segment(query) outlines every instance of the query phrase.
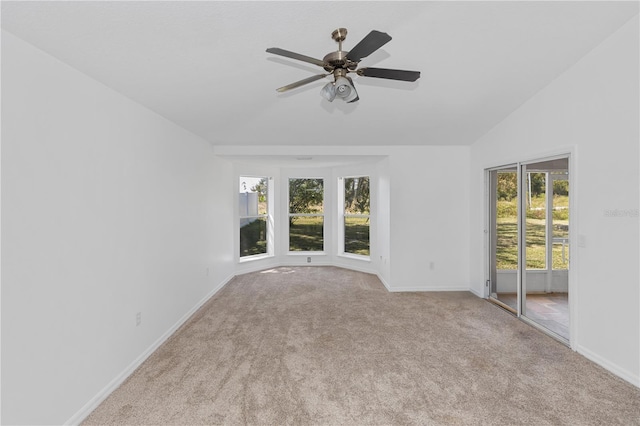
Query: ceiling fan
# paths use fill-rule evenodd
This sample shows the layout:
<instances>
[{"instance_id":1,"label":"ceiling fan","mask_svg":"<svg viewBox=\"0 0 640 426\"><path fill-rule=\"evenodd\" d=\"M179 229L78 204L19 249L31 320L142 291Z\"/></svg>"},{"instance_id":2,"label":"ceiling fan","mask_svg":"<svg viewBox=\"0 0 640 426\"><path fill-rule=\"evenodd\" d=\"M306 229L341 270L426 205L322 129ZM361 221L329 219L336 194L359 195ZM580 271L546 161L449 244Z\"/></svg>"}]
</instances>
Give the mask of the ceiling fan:
<instances>
[{"instance_id":1,"label":"ceiling fan","mask_svg":"<svg viewBox=\"0 0 640 426\"><path fill-rule=\"evenodd\" d=\"M334 81L325 85L321 91L321 95L331 102L337 97L349 103L354 102L359 99L352 80L347 74L354 72L359 76L389 79L413 82L420 77L420 71L413 71L368 67L356 69L360 61L374 52L393 39L387 34L374 29L349 51L342 51L342 42L346 39L347 29L339 28L332 32L332 39L339 43L338 50L328 54L321 60L278 48L267 48L266 52L309 63L322 67L327 73L315 75L279 88L276 92L284 92L321 79L330 75L334 76Z\"/></svg>"}]
</instances>

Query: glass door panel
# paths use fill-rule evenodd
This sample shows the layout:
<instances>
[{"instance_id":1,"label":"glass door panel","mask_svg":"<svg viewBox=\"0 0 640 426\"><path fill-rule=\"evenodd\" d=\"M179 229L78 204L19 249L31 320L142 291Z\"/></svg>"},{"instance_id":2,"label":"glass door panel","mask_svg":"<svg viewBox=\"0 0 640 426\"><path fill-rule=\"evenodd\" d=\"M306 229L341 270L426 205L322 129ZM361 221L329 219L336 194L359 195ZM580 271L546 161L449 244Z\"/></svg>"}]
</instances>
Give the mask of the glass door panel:
<instances>
[{"instance_id":1,"label":"glass door panel","mask_svg":"<svg viewBox=\"0 0 640 426\"><path fill-rule=\"evenodd\" d=\"M523 211L525 215L525 233L526 269L531 270L540 271L546 269L546 219L547 205L546 190L547 174L543 172L529 172L527 166L523 166L523 177L526 182Z\"/></svg>"},{"instance_id":2,"label":"glass door panel","mask_svg":"<svg viewBox=\"0 0 640 426\"><path fill-rule=\"evenodd\" d=\"M565 339L569 338L568 286L568 158L559 159L521 165L521 189L523 196L520 201L522 215L521 219L522 235L522 263L527 266L521 273L521 315Z\"/></svg>"},{"instance_id":3,"label":"glass door panel","mask_svg":"<svg viewBox=\"0 0 640 426\"><path fill-rule=\"evenodd\" d=\"M489 242L490 246L489 263L489 282L490 292L489 297L514 313L518 312L518 228L518 179L516 166L508 166L503 168L489 171Z\"/></svg>"}]
</instances>

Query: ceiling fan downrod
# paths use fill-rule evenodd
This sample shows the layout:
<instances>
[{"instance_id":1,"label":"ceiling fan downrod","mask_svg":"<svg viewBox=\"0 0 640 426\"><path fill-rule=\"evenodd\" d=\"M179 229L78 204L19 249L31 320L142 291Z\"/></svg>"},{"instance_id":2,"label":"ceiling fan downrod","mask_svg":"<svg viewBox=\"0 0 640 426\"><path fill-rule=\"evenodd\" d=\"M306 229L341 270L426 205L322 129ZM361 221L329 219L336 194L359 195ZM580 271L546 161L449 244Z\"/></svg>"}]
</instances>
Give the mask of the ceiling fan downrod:
<instances>
[{"instance_id":1,"label":"ceiling fan downrod","mask_svg":"<svg viewBox=\"0 0 640 426\"><path fill-rule=\"evenodd\" d=\"M338 42L340 52L342 49L342 43L346 38L347 33L348 33L346 28L339 28L333 31L331 36L334 41Z\"/></svg>"}]
</instances>

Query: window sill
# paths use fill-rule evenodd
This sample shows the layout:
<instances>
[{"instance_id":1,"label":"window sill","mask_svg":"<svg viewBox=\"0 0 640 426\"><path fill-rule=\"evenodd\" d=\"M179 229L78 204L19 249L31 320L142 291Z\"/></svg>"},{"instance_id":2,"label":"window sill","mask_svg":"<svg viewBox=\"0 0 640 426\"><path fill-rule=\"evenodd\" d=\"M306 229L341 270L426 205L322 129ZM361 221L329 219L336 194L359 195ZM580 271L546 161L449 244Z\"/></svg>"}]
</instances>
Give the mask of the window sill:
<instances>
[{"instance_id":1,"label":"window sill","mask_svg":"<svg viewBox=\"0 0 640 426\"><path fill-rule=\"evenodd\" d=\"M355 254L345 253L342 253L338 254L338 258L339 257L351 259L368 262L372 262L370 256L359 255Z\"/></svg>"},{"instance_id":2,"label":"window sill","mask_svg":"<svg viewBox=\"0 0 640 426\"><path fill-rule=\"evenodd\" d=\"M324 256L328 254L324 251L290 251L286 253L288 254L286 255L297 256L304 256L315 255Z\"/></svg>"},{"instance_id":3,"label":"window sill","mask_svg":"<svg viewBox=\"0 0 640 426\"><path fill-rule=\"evenodd\" d=\"M238 262L239 263L244 263L259 260L273 257L273 255L267 254L256 254L258 255L245 256L240 258Z\"/></svg>"}]
</instances>

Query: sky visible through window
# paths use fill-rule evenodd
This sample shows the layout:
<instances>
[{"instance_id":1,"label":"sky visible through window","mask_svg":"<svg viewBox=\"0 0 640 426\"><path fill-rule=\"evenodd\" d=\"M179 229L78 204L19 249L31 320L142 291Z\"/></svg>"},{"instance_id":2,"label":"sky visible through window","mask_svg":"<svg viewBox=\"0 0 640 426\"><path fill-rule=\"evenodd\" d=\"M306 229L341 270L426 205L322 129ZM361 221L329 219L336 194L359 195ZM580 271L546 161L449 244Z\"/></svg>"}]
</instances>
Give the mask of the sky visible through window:
<instances>
[{"instance_id":1,"label":"sky visible through window","mask_svg":"<svg viewBox=\"0 0 640 426\"><path fill-rule=\"evenodd\" d=\"M239 179L239 192L254 192L250 190L255 187L255 185L259 183L262 178L260 177L253 177L241 176Z\"/></svg>"}]
</instances>

